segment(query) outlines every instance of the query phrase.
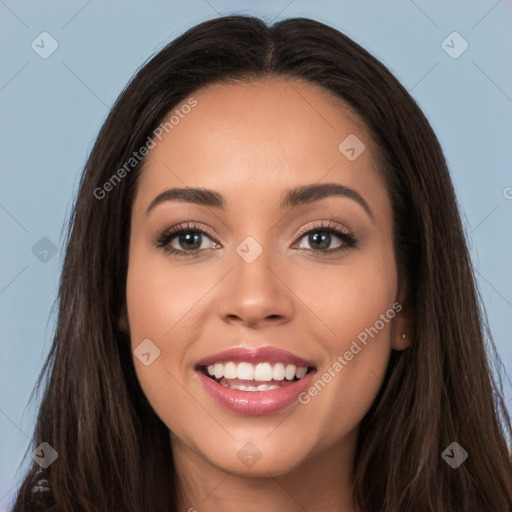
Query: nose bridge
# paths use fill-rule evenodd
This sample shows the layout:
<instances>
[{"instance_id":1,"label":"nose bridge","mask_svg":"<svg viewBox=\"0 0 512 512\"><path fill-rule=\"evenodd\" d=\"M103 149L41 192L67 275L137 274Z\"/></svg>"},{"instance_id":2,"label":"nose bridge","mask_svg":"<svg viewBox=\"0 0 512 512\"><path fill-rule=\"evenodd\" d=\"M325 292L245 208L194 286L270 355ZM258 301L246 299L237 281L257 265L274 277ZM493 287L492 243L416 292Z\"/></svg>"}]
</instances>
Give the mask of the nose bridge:
<instances>
[{"instance_id":1,"label":"nose bridge","mask_svg":"<svg viewBox=\"0 0 512 512\"><path fill-rule=\"evenodd\" d=\"M276 267L277 255L268 245L268 236L261 245L254 236L248 236L236 246L233 256L233 266L218 303L218 312L224 320L237 321L252 325L265 321L282 322L290 320L293 310L293 304L290 292L278 277L279 271Z\"/></svg>"}]
</instances>

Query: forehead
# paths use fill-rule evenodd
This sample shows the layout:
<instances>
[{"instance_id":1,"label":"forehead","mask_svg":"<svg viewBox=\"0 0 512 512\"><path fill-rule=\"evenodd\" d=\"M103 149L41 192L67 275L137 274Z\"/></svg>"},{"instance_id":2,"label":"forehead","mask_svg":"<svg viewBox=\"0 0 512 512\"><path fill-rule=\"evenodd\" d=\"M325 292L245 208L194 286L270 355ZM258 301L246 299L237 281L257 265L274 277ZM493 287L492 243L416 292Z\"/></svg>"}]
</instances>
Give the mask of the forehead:
<instances>
[{"instance_id":1,"label":"forehead","mask_svg":"<svg viewBox=\"0 0 512 512\"><path fill-rule=\"evenodd\" d=\"M136 202L149 204L155 195L170 187L201 187L220 191L235 206L246 206L249 199L260 204L270 201L279 202L281 191L293 187L322 182L337 182L370 194L384 193L373 142L363 122L339 100L318 86L301 81L281 78L260 80L237 84L215 84L197 91L170 112L164 122L173 115L173 120L146 158L138 186ZM346 139L358 152L365 148L356 159L348 159L346 153ZM192 108L182 108L187 104L193 104Z\"/></svg>"}]
</instances>

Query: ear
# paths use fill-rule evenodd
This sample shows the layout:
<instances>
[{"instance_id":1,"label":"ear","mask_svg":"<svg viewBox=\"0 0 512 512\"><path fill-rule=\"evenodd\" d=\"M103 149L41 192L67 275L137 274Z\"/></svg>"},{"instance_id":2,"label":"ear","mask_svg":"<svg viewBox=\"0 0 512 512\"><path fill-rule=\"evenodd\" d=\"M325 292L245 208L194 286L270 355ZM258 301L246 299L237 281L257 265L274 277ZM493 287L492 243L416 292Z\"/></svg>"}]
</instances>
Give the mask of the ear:
<instances>
[{"instance_id":1,"label":"ear","mask_svg":"<svg viewBox=\"0 0 512 512\"><path fill-rule=\"evenodd\" d=\"M120 331L125 333L128 334L130 333L129 326L127 310L126 305L124 305L118 317L118 327Z\"/></svg>"},{"instance_id":2,"label":"ear","mask_svg":"<svg viewBox=\"0 0 512 512\"><path fill-rule=\"evenodd\" d=\"M393 350L401 351L410 347L414 336L414 321L413 323L414 313L413 306L408 298L407 288L404 284L398 293L397 298L393 307L396 313L393 324L391 336L391 345Z\"/></svg>"}]
</instances>

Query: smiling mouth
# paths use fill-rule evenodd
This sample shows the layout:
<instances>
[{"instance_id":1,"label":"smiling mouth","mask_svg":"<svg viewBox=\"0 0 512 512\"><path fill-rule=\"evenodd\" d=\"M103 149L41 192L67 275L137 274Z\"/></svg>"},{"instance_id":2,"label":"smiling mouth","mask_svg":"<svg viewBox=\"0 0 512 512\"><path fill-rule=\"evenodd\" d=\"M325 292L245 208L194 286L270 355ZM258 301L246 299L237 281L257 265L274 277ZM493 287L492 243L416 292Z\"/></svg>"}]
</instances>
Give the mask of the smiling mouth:
<instances>
[{"instance_id":1,"label":"smiling mouth","mask_svg":"<svg viewBox=\"0 0 512 512\"><path fill-rule=\"evenodd\" d=\"M282 388L293 384L301 380L306 375L315 371L314 367L297 366L293 364L277 362L278 363L262 362L255 364L247 362L239 362L227 361L223 363L216 363L206 366L200 366L199 369L204 375L225 387L236 390L253 392L270 391Z\"/></svg>"}]
</instances>

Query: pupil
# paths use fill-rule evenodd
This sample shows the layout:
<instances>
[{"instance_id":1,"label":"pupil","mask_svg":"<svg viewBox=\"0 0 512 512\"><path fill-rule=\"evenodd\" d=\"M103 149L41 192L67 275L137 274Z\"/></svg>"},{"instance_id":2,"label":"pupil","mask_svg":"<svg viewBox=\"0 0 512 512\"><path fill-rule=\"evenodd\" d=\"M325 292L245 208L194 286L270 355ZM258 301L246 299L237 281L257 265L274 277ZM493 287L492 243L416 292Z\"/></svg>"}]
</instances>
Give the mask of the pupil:
<instances>
[{"instance_id":1,"label":"pupil","mask_svg":"<svg viewBox=\"0 0 512 512\"><path fill-rule=\"evenodd\" d=\"M325 249L329 247L330 243L330 234L325 232L319 232L312 235L310 235L310 239L309 241L312 246L316 245L317 247L318 248Z\"/></svg>"},{"instance_id":2,"label":"pupil","mask_svg":"<svg viewBox=\"0 0 512 512\"><path fill-rule=\"evenodd\" d=\"M201 244L200 241L200 234L190 232L188 233L183 233L179 235L179 243L182 244L186 245L186 248L194 250L199 248Z\"/></svg>"}]
</instances>

